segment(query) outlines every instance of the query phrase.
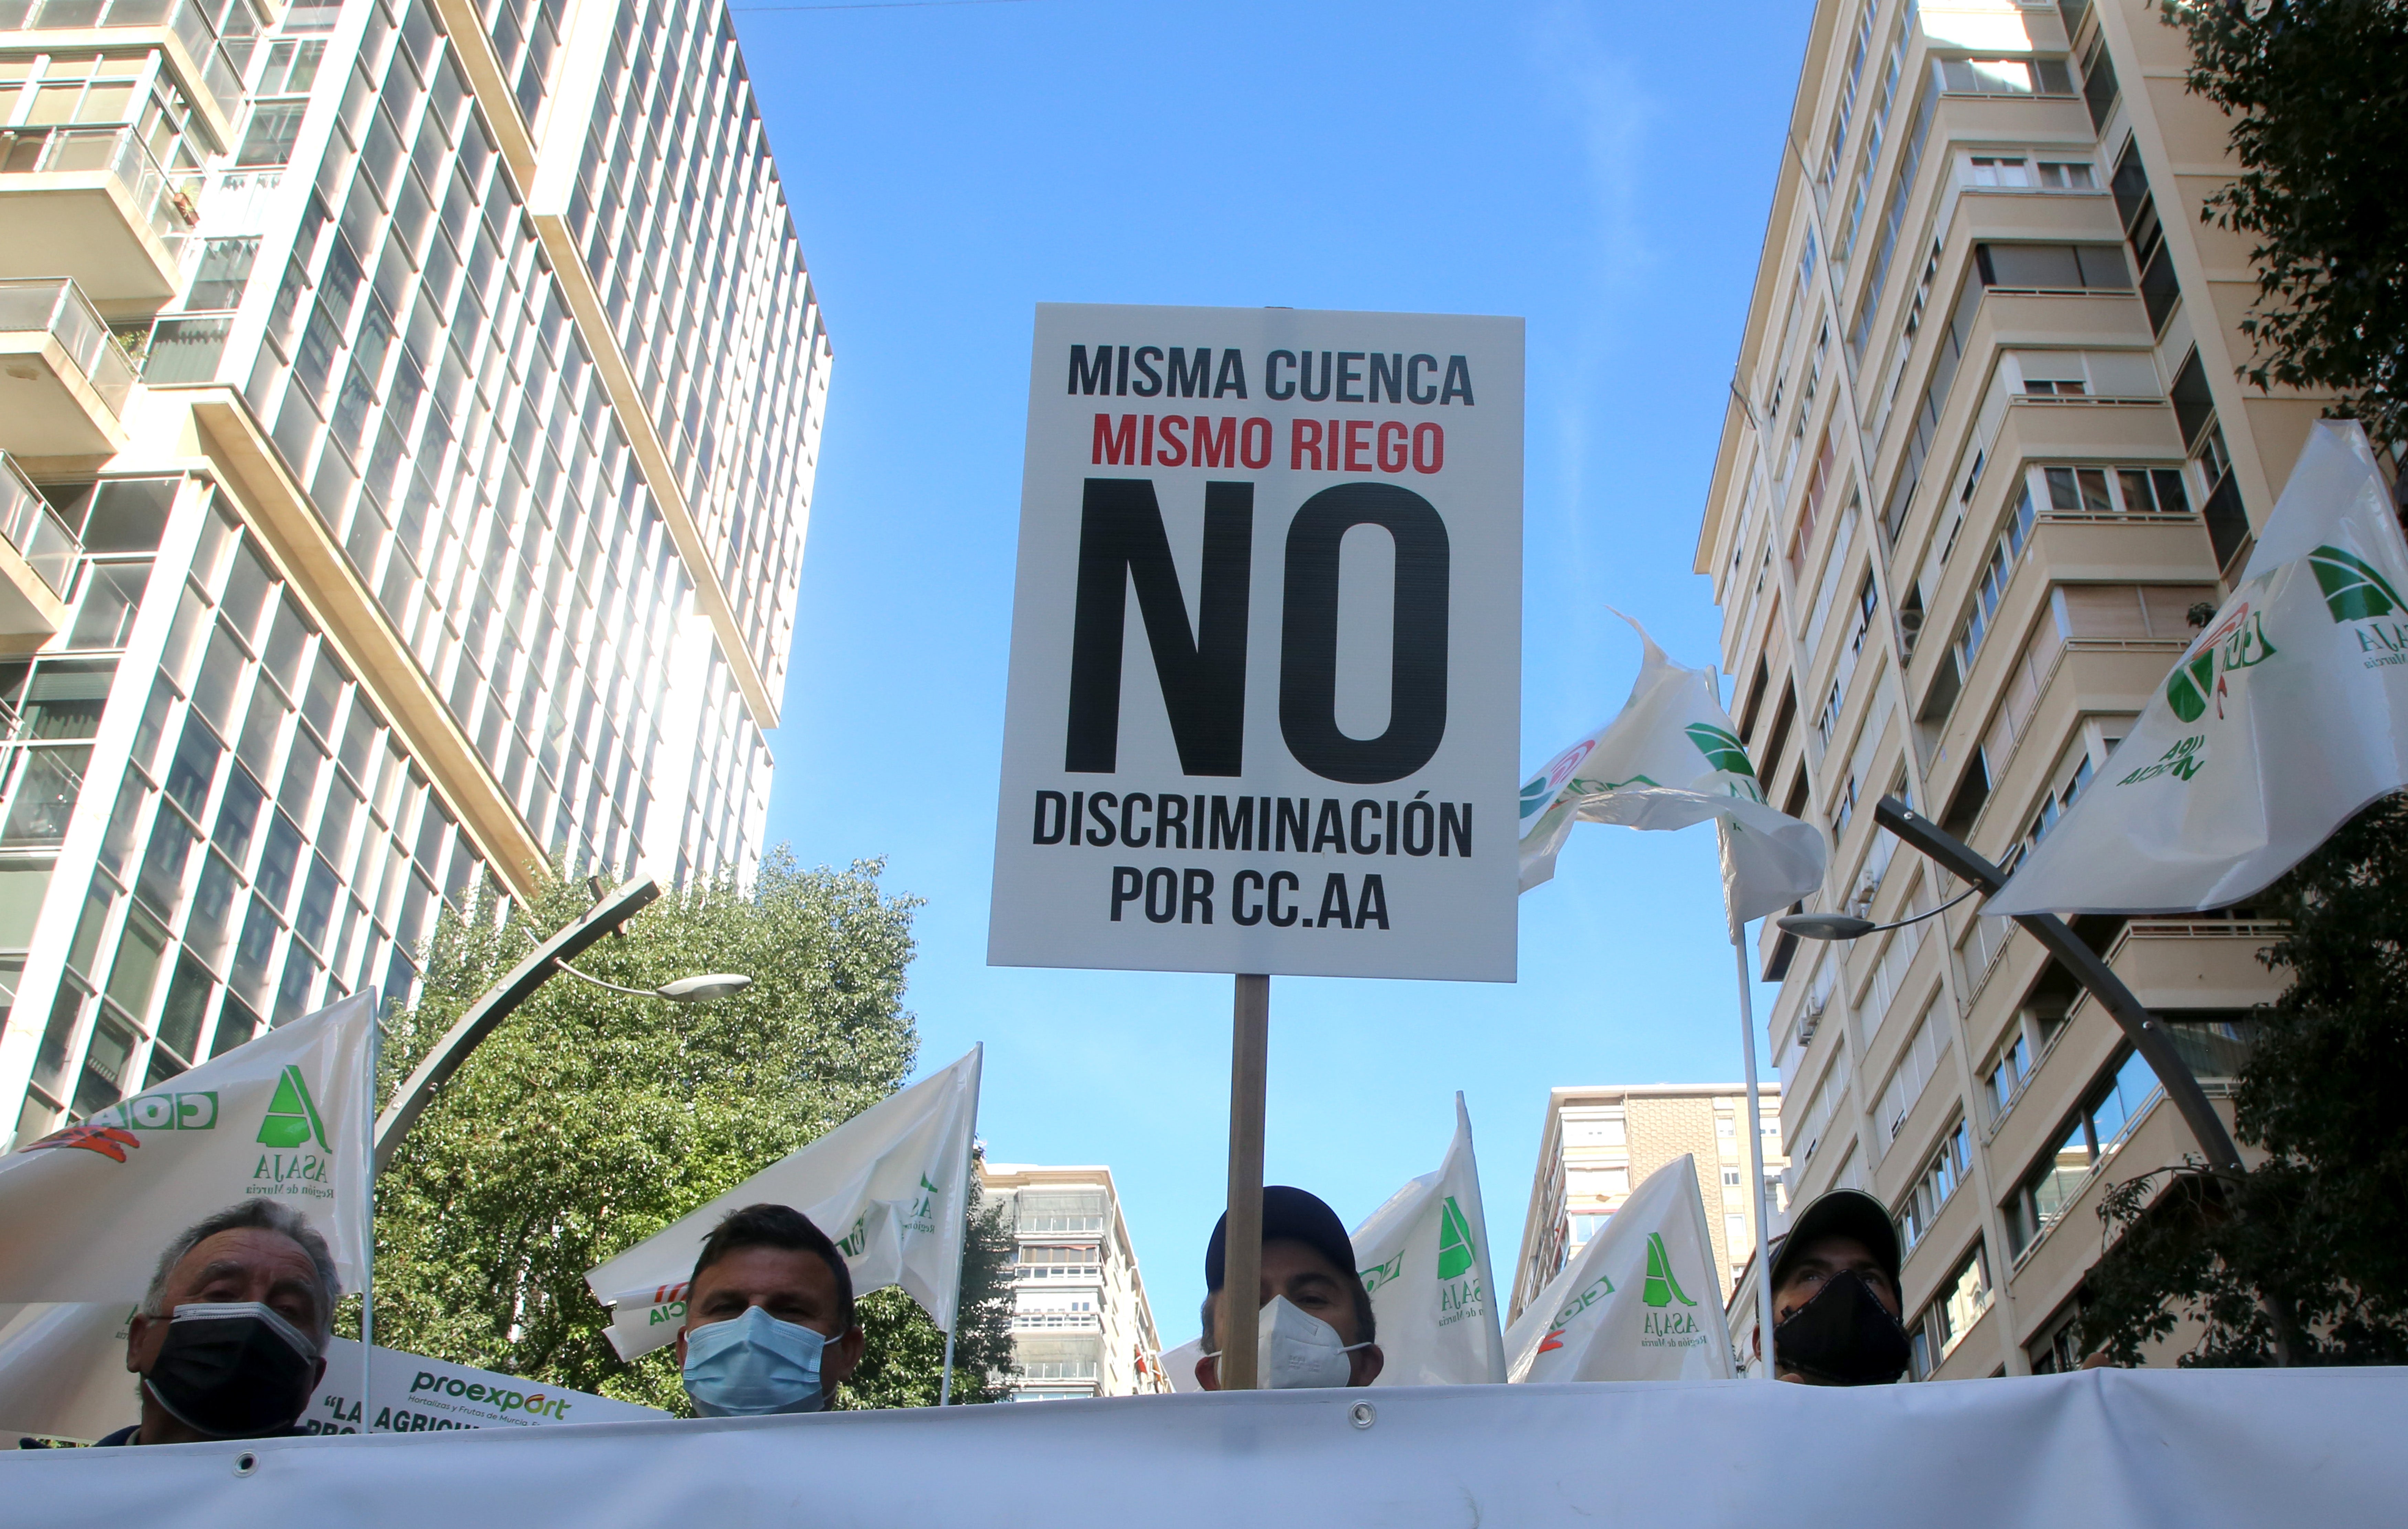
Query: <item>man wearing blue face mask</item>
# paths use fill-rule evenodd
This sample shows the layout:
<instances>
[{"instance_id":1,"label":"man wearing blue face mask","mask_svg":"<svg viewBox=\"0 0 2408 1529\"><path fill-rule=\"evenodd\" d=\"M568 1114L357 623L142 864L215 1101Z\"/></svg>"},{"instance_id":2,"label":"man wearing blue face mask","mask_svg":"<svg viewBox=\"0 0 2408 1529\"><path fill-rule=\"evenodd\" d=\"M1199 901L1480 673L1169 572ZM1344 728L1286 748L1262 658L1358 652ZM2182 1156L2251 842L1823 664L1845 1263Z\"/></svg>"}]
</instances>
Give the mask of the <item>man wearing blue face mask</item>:
<instances>
[{"instance_id":1,"label":"man wearing blue face mask","mask_svg":"<svg viewBox=\"0 0 2408 1529\"><path fill-rule=\"evenodd\" d=\"M706 1239L688 1284L686 1317L676 1342L684 1384L698 1414L706 1418L820 1411L861 1358L865 1334L856 1322L850 1270L836 1245L808 1219L789 1207L763 1204L731 1211Z\"/></svg>"},{"instance_id":2,"label":"man wearing blue face mask","mask_svg":"<svg viewBox=\"0 0 2408 1529\"><path fill-rule=\"evenodd\" d=\"M1264 1189L1257 1383L1265 1389L1369 1386L1383 1368L1369 1296L1355 1271L1352 1241L1335 1212L1311 1193L1283 1185ZM1199 1386L1218 1391L1219 1334L1229 1293L1226 1289L1227 1231L1226 1213L1211 1236L1204 1262L1208 1294L1202 1308L1203 1350L1194 1372Z\"/></svg>"}]
</instances>

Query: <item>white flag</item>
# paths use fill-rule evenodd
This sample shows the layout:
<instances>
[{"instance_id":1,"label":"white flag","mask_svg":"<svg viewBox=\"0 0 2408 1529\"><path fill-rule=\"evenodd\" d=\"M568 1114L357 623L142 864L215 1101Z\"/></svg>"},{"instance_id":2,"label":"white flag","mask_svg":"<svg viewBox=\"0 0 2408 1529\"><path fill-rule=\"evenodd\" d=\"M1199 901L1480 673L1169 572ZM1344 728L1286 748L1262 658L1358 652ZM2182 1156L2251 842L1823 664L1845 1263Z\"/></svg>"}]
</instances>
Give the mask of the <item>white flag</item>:
<instances>
[{"instance_id":1,"label":"white flag","mask_svg":"<svg viewBox=\"0 0 2408 1529\"><path fill-rule=\"evenodd\" d=\"M300 1211L328 1241L344 1289L357 1291L366 1266L367 1130L372 1114L366 1069L376 997L368 989L279 1028L0 1159L0 1301L101 1303L140 1300L165 1246L194 1222L250 1196L274 1196Z\"/></svg>"},{"instance_id":2,"label":"white flag","mask_svg":"<svg viewBox=\"0 0 2408 1529\"><path fill-rule=\"evenodd\" d=\"M2316 423L2235 591L2176 664L2097 779L1983 909L1984 913L2197 911L2225 907L2264 889L2366 805L2408 784L2408 551L2362 429L2352 421Z\"/></svg>"},{"instance_id":3,"label":"white flag","mask_svg":"<svg viewBox=\"0 0 2408 1529\"><path fill-rule=\"evenodd\" d=\"M783 1204L799 1211L837 1241L848 1263L856 1294L899 1283L943 1329L952 1326L957 1302L971 1138L975 1124L982 1051L976 1048L958 1062L879 1103L587 1274L589 1288L614 1313L609 1338L623 1360L672 1341L684 1319L686 1285L704 1240L728 1211L759 1203Z\"/></svg>"},{"instance_id":4,"label":"white flag","mask_svg":"<svg viewBox=\"0 0 2408 1529\"><path fill-rule=\"evenodd\" d=\"M135 1301L97 1303L40 1303L0 1307L0 1449L22 1435L91 1442L139 1421L141 1405L137 1378L124 1368L131 1323L139 1308Z\"/></svg>"},{"instance_id":5,"label":"white flag","mask_svg":"<svg viewBox=\"0 0 2408 1529\"><path fill-rule=\"evenodd\" d=\"M1461 1094L1456 1094L1456 1130L1440 1168L1412 1179L1369 1217L1351 1236L1359 1275L1371 1295L1378 1343L1385 1361L1377 1386L1501 1383L1506 1374L1492 1262L1467 1109Z\"/></svg>"},{"instance_id":6,"label":"white flag","mask_svg":"<svg viewBox=\"0 0 2408 1529\"><path fill-rule=\"evenodd\" d=\"M1642 666L1624 708L1614 720L1561 752L1523 786L1520 795L1522 891L1552 879L1556 856L1575 822L1614 823L1643 830L1673 830L1713 819L1722 825L1722 854L1727 906L1740 924L1798 901L1822 883L1827 852L1821 830L1770 807L1708 672L1673 664L1634 621L1644 647Z\"/></svg>"},{"instance_id":7,"label":"white flag","mask_svg":"<svg viewBox=\"0 0 2408 1529\"><path fill-rule=\"evenodd\" d=\"M1732 1356L1694 1159L1684 1154L1649 1176L1543 1290L1505 1335L1510 1379L1517 1382L1672 1380L1734 1378Z\"/></svg>"}]
</instances>

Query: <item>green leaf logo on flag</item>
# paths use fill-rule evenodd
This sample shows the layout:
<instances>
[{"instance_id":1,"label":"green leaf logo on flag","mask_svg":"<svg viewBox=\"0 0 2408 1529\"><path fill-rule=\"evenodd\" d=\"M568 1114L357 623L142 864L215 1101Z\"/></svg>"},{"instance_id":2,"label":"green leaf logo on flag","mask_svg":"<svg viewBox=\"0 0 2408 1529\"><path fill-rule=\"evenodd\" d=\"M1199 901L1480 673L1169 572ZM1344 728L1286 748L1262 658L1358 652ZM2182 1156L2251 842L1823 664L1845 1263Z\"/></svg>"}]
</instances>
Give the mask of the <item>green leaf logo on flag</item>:
<instances>
[{"instance_id":1,"label":"green leaf logo on flag","mask_svg":"<svg viewBox=\"0 0 2408 1529\"><path fill-rule=\"evenodd\" d=\"M1438 1277L1442 1280L1451 1280L1458 1278L1471 1268L1476 1260L1476 1248L1466 1219L1453 1195L1448 1196L1442 1204L1440 1236L1437 1265Z\"/></svg>"},{"instance_id":2,"label":"green leaf logo on flag","mask_svg":"<svg viewBox=\"0 0 2408 1529\"><path fill-rule=\"evenodd\" d=\"M2336 623L2391 615L2408 604L2377 569L2351 552L2330 545L2322 545L2312 550L2307 556L2333 620Z\"/></svg>"},{"instance_id":3,"label":"green leaf logo on flag","mask_svg":"<svg viewBox=\"0 0 2408 1529\"><path fill-rule=\"evenodd\" d=\"M2178 666L2169 679L2165 691L2166 699L2179 719L2186 723L2198 721L2207 710L2214 689L2214 650L2211 647L2186 664Z\"/></svg>"},{"instance_id":4,"label":"green leaf logo on flag","mask_svg":"<svg viewBox=\"0 0 2408 1529\"><path fill-rule=\"evenodd\" d=\"M322 1150L332 1151L326 1130L298 1066L289 1065L284 1067L256 1138L261 1143L279 1149L295 1149L314 1138Z\"/></svg>"},{"instance_id":5,"label":"green leaf logo on flag","mask_svg":"<svg viewBox=\"0 0 2408 1529\"><path fill-rule=\"evenodd\" d=\"M1647 1307L1659 1308L1667 1307L1676 1298L1683 1306L1695 1307L1698 1303L1686 1295L1672 1272L1661 1233L1652 1232L1648 1235L1646 1270L1641 1298Z\"/></svg>"},{"instance_id":6,"label":"green leaf logo on flag","mask_svg":"<svg viewBox=\"0 0 2408 1529\"><path fill-rule=\"evenodd\" d=\"M1715 769L1754 779L1755 773L1745 754L1743 741L1727 730L1710 723L1689 723L1684 730Z\"/></svg>"}]
</instances>

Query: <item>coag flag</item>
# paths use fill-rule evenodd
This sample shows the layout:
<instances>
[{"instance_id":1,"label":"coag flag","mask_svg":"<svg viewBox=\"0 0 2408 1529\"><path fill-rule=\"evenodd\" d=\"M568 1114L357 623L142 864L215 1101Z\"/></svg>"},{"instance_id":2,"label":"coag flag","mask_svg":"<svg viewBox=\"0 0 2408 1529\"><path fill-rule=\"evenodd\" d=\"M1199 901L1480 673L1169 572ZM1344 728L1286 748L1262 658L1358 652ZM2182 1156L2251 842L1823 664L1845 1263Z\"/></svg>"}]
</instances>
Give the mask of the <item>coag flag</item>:
<instances>
[{"instance_id":1,"label":"coag flag","mask_svg":"<svg viewBox=\"0 0 2408 1529\"><path fill-rule=\"evenodd\" d=\"M1525 1310L1504 1336L1511 1380L1518 1382L1670 1380L1733 1378L1734 1366L1694 1159L1684 1154L1649 1176Z\"/></svg>"},{"instance_id":2,"label":"coag flag","mask_svg":"<svg viewBox=\"0 0 2408 1529\"><path fill-rule=\"evenodd\" d=\"M1822 883L1827 851L1820 830L1770 807L1708 672L1673 664L1634 621L1643 646L1642 667L1622 711L1612 721L1561 752L1521 788L1521 887L1525 892L1552 879L1556 856L1575 822L1615 823L1643 830L1673 830L1713 819L1722 824L1723 868L1731 918L1741 924L1795 902Z\"/></svg>"},{"instance_id":3,"label":"coag flag","mask_svg":"<svg viewBox=\"0 0 2408 1529\"><path fill-rule=\"evenodd\" d=\"M1354 1230L1352 1238L1360 1277L1370 1293L1384 1366L1375 1384L1383 1386L1500 1382L1505 1379L1504 1349L1497 1304L1496 1286L1467 1108L1460 1093L1456 1094L1456 1132L1440 1169L1411 1180Z\"/></svg>"},{"instance_id":4,"label":"coag flag","mask_svg":"<svg viewBox=\"0 0 2408 1529\"><path fill-rule=\"evenodd\" d=\"M686 1284L704 1239L728 1211L758 1203L783 1204L799 1211L838 1242L858 1293L899 1283L942 1328L950 1328L955 1309L982 1050L975 1049L955 1064L889 1097L685 1216L660 1233L589 1272L588 1287L614 1313L609 1340L624 1360L672 1341L683 1320Z\"/></svg>"},{"instance_id":5,"label":"coag flag","mask_svg":"<svg viewBox=\"0 0 2408 1529\"><path fill-rule=\"evenodd\" d=\"M366 1155L371 1106L366 1070L376 999L364 989L0 1159L0 1302L133 1302L143 1296L165 1244L199 1219L251 1196L273 1196L300 1210L327 1241L346 1291L358 1290L367 1262Z\"/></svg>"},{"instance_id":6,"label":"coag flag","mask_svg":"<svg viewBox=\"0 0 2408 1529\"><path fill-rule=\"evenodd\" d=\"M2196 911L2224 907L2263 890L2368 803L2408 785L2408 551L2362 429L2353 422L2316 423L2234 593L2186 651L2094 782L1983 909L1985 913Z\"/></svg>"}]
</instances>

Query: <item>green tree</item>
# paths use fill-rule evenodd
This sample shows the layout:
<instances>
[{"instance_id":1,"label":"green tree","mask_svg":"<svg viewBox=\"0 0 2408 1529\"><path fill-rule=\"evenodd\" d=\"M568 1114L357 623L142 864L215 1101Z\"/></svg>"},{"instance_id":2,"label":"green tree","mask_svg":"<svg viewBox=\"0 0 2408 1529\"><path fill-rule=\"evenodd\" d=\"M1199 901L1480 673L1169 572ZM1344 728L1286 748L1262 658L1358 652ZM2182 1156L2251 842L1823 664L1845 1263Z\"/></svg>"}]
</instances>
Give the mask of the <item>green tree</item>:
<instances>
[{"instance_id":1,"label":"green tree","mask_svg":"<svg viewBox=\"0 0 2408 1529\"><path fill-rule=\"evenodd\" d=\"M377 1336L393 1347L687 1412L670 1350L623 1365L606 1343L606 1315L583 1284L584 1272L893 1093L911 1071L918 1043L911 1017L902 1009L914 900L882 893L878 862L805 871L782 850L768 855L749 893L724 881L667 894L578 960L580 968L624 987L650 988L679 976L734 969L756 979L744 993L689 1007L627 997L559 977L505 1021L437 1095L378 1184ZM556 881L534 903L499 919L489 903L438 922L420 1006L389 1020L381 1083L393 1090L462 1012L542 937L586 911L584 888ZM871 1361L897 1377L888 1393L901 1395L912 1365L889 1351L911 1346L908 1322L871 1329Z\"/></svg>"},{"instance_id":2,"label":"green tree","mask_svg":"<svg viewBox=\"0 0 2408 1529\"><path fill-rule=\"evenodd\" d=\"M2118 1185L2100 1207L2110 1246L2085 1283L2083 1343L2127 1364L2189 1317L2205 1328L2184 1365L2390 1364L2408 1362L2408 798L2393 796L2368 807L2259 900L2269 915L2287 921L2290 933L2260 958L2293 977L2280 999L2257 1010L2255 1049L2237 1083L2235 1136L2268 1154L2257 1168L2223 1176L2194 1167L2158 1170ZM2285 1313L2287 1330L2278 1334L2270 1311Z\"/></svg>"},{"instance_id":3,"label":"green tree","mask_svg":"<svg viewBox=\"0 0 2408 1529\"><path fill-rule=\"evenodd\" d=\"M2408 436L2408 380L2401 372L2408 349L2408 217L2396 188L2399 167L2408 162L2408 85L2398 61L2408 54L2407 0L2165 0L2163 19L2186 32L2194 56L2186 85L2228 113L2241 176L2205 200L2201 218L2255 239L2258 296L2241 326L2255 349L2242 374L2259 388L2274 384L2337 390L2379 442Z\"/></svg>"}]
</instances>

